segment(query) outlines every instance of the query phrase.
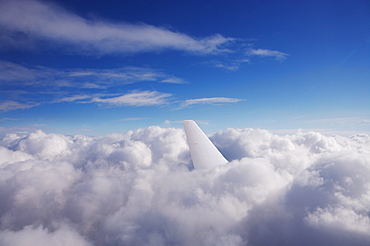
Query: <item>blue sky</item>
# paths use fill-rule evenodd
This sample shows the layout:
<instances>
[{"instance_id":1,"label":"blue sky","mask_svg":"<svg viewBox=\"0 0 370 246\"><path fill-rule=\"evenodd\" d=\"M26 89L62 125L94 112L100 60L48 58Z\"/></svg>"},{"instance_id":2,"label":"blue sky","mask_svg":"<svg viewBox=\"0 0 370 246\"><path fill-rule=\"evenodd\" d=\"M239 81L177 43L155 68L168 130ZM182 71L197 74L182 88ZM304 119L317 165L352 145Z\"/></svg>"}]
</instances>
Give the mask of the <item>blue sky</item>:
<instances>
[{"instance_id":1,"label":"blue sky","mask_svg":"<svg viewBox=\"0 0 370 246\"><path fill-rule=\"evenodd\" d=\"M36 129L54 133L100 135L155 125L167 127L181 127L179 120L195 119L208 134L228 127L239 128L265 128L277 133L293 133L298 129L319 131L325 134L341 134L370 133L370 1L117 1L40 1L28 0L24 1L0 1L0 131L5 132L32 131Z\"/></svg>"}]
</instances>

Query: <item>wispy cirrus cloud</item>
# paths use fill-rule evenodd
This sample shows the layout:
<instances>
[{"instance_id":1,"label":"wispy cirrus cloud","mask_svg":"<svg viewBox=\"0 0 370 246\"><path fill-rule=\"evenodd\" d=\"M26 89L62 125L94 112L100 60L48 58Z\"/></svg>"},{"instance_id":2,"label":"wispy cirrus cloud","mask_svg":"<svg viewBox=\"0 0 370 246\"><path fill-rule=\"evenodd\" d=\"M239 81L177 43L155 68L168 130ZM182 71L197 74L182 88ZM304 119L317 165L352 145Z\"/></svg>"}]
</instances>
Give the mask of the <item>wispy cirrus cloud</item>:
<instances>
[{"instance_id":1,"label":"wispy cirrus cloud","mask_svg":"<svg viewBox=\"0 0 370 246\"><path fill-rule=\"evenodd\" d=\"M166 93L155 91L132 91L124 95L114 94L102 94L80 95L75 95L69 96L56 100L45 101L37 103L32 102L24 103L19 102L15 101L7 101L0 103L0 111L4 112L9 111L20 109L26 109L41 105L42 104L50 104L67 102L68 103L98 104L103 105L110 107L122 107L131 106L135 107L152 106L160 106L165 105L170 103L171 93ZM134 118L130 118L131 120Z\"/></svg>"},{"instance_id":2,"label":"wispy cirrus cloud","mask_svg":"<svg viewBox=\"0 0 370 246\"><path fill-rule=\"evenodd\" d=\"M169 77L167 78L166 78L160 81L162 83L178 84L184 84L189 83L184 80L180 78L174 77Z\"/></svg>"},{"instance_id":3,"label":"wispy cirrus cloud","mask_svg":"<svg viewBox=\"0 0 370 246\"><path fill-rule=\"evenodd\" d=\"M132 91L132 92L120 96L104 98L100 97L94 97L91 102L104 104L110 106L158 106L168 104L168 100L173 95L169 93L164 93L156 91Z\"/></svg>"},{"instance_id":4,"label":"wispy cirrus cloud","mask_svg":"<svg viewBox=\"0 0 370 246\"><path fill-rule=\"evenodd\" d=\"M240 101L243 101L243 99L234 98L220 97L213 97L209 98L205 98L191 99L185 100L182 104L180 108L185 108L194 105L216 105L228 103L236 103Z\"/></svg>"},{"instance_id":5,"label":"wispy cirrus cloud","mask_svg":"<svg viewBox=\"0 0 370 246\"><path fill-rule=\"evenodd\" d=\"M10 111L20 109L26 109L34 107L40 105L39 103L27 102L29 103L22 103L15 101L11 100L7 100L9 101L0 102L0 111Z\"/></svg>"},{"instance_id":6,"label":"wispy cirrus cloud","mask_svg":"<svg viewBox=\"0 0 370 246\"><path fill-rule=\"evenodd\" d=\"M41 66L28 67L5 61L0 61L0 84L6 84L10 82L13 84L22 86L23 85L58 87L74 87L94 89L94 88L99 89L110 87L147 81L148 82L171 83L181 84L188 83L184 80L175 76L167 74L159 70L147 68L129 66L125 67L108 69L53 69Z\"/></svg>"},{"instance_id":7,"label":"wispy cirrus cloud","mask_svg":"<svg viewBox=\"0 0 370 246\"><path fill-rule=\"evenodd\" d=\"M278 51L271 50L265 49L250 49L247 53L248 55L257 56L266 57L270 57L274 58L278 60L282 60L286 58L288 55L288 54Z\"/></svg>"},{"instance_id":8,"label":"wispy cirrus cloud","mask_svg":"<svg viewBox=\"0 0 370 246\"><path fill-rule=\"evenodd\" d=\"M49 74L49 69L44 68L40 75L40 73L39 68L37 68L31 69L21 65L10 62L2 61L0 59L0 83L3 83L11 81L24 81L22 82L38 79L43 76L41 75L44 74Z\"/></svg>"},{"instance_id":9,"label":"wispy cirrus cloud","mask_svg":"<svg viewBox=\"0 0 370 246\"><path fill-rule=\"evenodd\" d=\"M231 60L224 62L226 61L216 61L212 62L212 64L214 67L222 69L228 71L235 71L239 70L240 67L245 63L249 63L250 61L251 60L247 58L243 58L241 59L237 59Z\"/></svg>"},{"instance_id":10,"label":"wispy cirrus cloud","mask_svg":"<svg viewBox=\"0 0 370 246\"><path fill-rule=\"evenodd\" d=\"M192 37L188 35L161 27L144 24L139 24L117 23L95 19L87 19L77 15L55 4L41 1L31 0L17 0L13 1L0 1L0 25L2 28L1 39L3 42L13 46L24 45L26 39L35 41L42 40L52 41L56 44L68 45L85 52L105 54L116 53L129 53L155 51L168 49L194 53L195 54L209 54L222 52L226 50L225 46L234 39L224 37L221 35L199 38ZM23 38L19 41L15 34L22 34Z\"/></svg>"},{"instance_id":11,"label":"wispy cirrus cloud","mask_svg":"<svg viewBox=\"0 0 370 246\"><path fill-rule=\"evenodd\" d=\"M0 92L0 111L8 111L31 108L46 103L99 103L108 105L125 106L136 106L159 105L165 104L165 98L172 94L145 91L140 93L121 95L111 92L130 84L144 82L167 83L182 84L187 82L182 79L155 69L135 67L127 67L111 69L64 69L60 70L39 66L28 67L5 61L0 61L0 84L3 88Z\"/></svg>"},{"instance_id":12,"label":"wispy cirrus cloud","mask_svg":"<svg viewBox=\"0 0 370 246\"><path fill-rule=\"evenodd\" d=\"M54 103L64 102L68 102L85 101L87 99L89 99L93 96L87 95L76 95L72 96L64 97L60 99L54 101Z\"/></svg>"},{"instance_id":13,"label":"wispy cirrus cloud","mask_svg":"<svg viewBox=\"0 0 370 246\"><path fill-rule=\"evenodd\" d=\"M21 119L15 118L0 118L0 122L10 122L19 120Z\"/></svg>"}]
</instances>

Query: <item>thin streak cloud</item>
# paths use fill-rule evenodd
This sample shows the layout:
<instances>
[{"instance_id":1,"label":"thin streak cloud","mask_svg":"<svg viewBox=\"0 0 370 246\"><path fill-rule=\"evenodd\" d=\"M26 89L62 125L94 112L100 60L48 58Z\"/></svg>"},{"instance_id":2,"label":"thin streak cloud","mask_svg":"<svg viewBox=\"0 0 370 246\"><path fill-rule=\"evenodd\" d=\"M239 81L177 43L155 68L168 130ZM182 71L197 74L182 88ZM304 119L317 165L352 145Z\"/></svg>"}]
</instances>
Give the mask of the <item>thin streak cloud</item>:
<instances>
[{"instance_id":1,"label":"thin streak cloud","mask_svg":"<svg viewBox=\"0 0 370 246\"><path fill-rule=\"evenodd\" d=\"M96 102L118 106L127 105L137 106L146 105L161 105L166 103L163 96L161 99L157 97L170 94L158 94L154 95L152 91L145 96L154 96L150 100L132 103L127 101L128 94L119 99L112 99L118 94L109 92L126 85L131 84L147 82L152 83L162 83L183 84L188 83L182 79L155 69L128 66L128 67L105 69L53 69L40 66L28 67L15 64L10 62L0 61L0 85L4 86L0 93L1 97L0 102L0 110L5 111L10 111L18 109L25 109L48 103L59 103L66 102L87 103ZM38 93L31 93L34 89ZM142 96L140 100L145 100ZM139 100L138 96L134 99ZM40 97L41 93L44 96ZM95 100L91 101L92 97Z\"/></svg>"},{"instance_id":2,"label":"thin streak cloud","mask_svg":"<svg viewBox=\"0 0 370 246\"><path fill-rule=\"evenodd\" d=\"M76 96L65 97L60 99L56 101L55 102L55 103L62 102L72 102L84 100L91 98L91 96L85 95L74 95Z\"/></svg>"},{"instance_id":3,"label":"thin streak cloud","mask_svg":"<svg viewBox=\"0 0 370 246\"><path fill-rule=\"evenodd\" d=\"M287 54L279 51L275 51L266 49L251 49L248 53L249 55L265 57L271 57L280 60L284 60L289 55Z\"/></svg>"},{"instance_id":4,"label":"thin streak cloud","mask_svg":"<svg viewBox=\"0 0 370 246\"><path fill-rule=\"evenodd\" d=\"M192 105L206 104L210 105L214 105L228 103L236 103L240 101L243 101L243 99L234 98L220 97L213 97L211 98L205 98L191 99L185 100L185 101L182 105L183 108L188 107Z\"/></svg>"},{"instance_id":5,"label":"thin streak cloud","mask_svg":"<svg viewBox=\"0 0 370 246\"><path fill-rule=\"evenodd\" d=\"M64 87L68 85L71 87L90 88L105 88L120 85L131 84L141 82L150 81L162 83L173 83L180 84L187 83L186 81L173 75L167 74L159 70L147 68L129 66L117 68L105 69L53 69L46 67L39 66L31 67L24 66L13 63L0 60L0 84L3 84L11 82L16 85L47 86Z\"/></svg>"},{"instance_id":6,"label":"thin streak cloud","mask_svg":"<svg viewBox=\"0 0 370 246\"><path fill-rule=\"evenodd\" d=\"M120 96L116 97L106 98L100 98L96 97L91 100L91 102L94 102L112 106L156 106L163 105L167 104L169 99L169 98L173 95L169 93L165 93L154 91L133 91L133 92Z\"/></svg>"},{"instance_id":7,"label":"thin streak cloud","mask_svg":"<svg viewBox=\"0 0 370 246\"><path fill-rule=\"evenodd\" d=\"M0 103L0 111L10 111L20 109L26 109L34 107L39 105L39 103L31 103L33 102L26 103L22 103L10 100L8 101L7 101Z\"/></svg>"}]
</instances>

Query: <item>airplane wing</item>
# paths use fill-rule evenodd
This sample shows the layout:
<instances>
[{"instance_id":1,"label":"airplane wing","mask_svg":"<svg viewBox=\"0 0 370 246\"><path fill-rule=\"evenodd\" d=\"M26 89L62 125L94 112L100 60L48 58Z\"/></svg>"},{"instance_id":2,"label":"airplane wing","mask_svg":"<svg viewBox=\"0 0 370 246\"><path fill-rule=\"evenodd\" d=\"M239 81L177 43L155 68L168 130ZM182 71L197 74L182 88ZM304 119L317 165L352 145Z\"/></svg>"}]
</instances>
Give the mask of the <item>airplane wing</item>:
<instances>
[{"instance_id":1,"label":"airplane wing","mask_svg":"<svg viewBox=\"0 0 370 246\"><path fill-rule=\"evenodd\" d=\"M214 167L228 163L228 162L224 157L209 139L193 120L184 120L183 123L190 151L193 163L195 169L200 169Z\"/></svg>"}]
</instances>

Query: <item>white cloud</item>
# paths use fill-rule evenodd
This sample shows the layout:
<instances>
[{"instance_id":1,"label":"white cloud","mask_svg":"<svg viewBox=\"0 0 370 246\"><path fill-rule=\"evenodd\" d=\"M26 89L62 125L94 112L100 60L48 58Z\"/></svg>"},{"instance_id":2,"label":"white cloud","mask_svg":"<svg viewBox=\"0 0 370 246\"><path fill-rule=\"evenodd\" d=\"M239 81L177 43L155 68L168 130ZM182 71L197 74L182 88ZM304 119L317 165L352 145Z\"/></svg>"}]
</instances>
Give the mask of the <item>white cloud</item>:
<instances>
[{"instance_id":1,"label":"white cloud","mask_svg":"<svg viewBox=\"0 0 370 246\"><path fill-rule=\"evenodd\" d=\"M16 97L19 101L9 100L0 103L0 110L5 111L20 109L25 109L48 103L60 103L64 102L77 103L99 103L112 106L157 106L168 104L172 94L154 91L135 91L124 95L110 94L102 94L94 93L103 89L107 90L118 86L145 81L150 81L162 83L169 83L182 84L187 82L180 78L166 74L158 70L135 67L127 67L116 69L90 69L56 70L44 67L37 67L29 68L0 60L0 73L3 77L0 81L0 83L11 83L18 88L25 88L28 86L39 88L39 94L15 91L15 95L3 90L4 99ZM220 97L213 98L202 98L185 100L182 104L180 108L198 104L217 104L241 102L243 99ZM39 96L46 87L48 92L42 97ZM24 72L28 76L18 76ZM82 94L81 90L86 90ZM61 86L64 90L61 92ZM22 98L19 94L23 94Z\"/></svg>"},{"instance_id":2,"label":"white cloud","mask_svg":"<svg viewBox=\"0 0 370 246\"><path fill-rule=\"evenodd\" d=\"M19 0L15 1L2 1L0 4L0 24L3 28L2 39L13 45L24 44L24 39L37 40L50 40L56 43L71 45L79 50L96 53L108 54L111 53L129 53L169 49L202 54L209 53L216 53L224 51L223 45L229 43L232 39L217 35L198 39L179 32L169 30L165 28L142 24L115 23L96 19L86 19L66 10L55 4L32 0ZM13 37L14 33L22 33L24 36L21 43Z\"/></svg>"},{"instance_id":3,"label":"white cloud","mask_svg":"<svg viewBox=\"0 0 370 246\"><path fill-rule=\"evenodd\" d=\"M7 230L0 232L0 244L5 245L22 246L30 243L41 246L53 245L58 246L74 245L83 246L92 246L92 244L85 239L80 235L72 228L69 228L66 224L56 230L50 231L46 228L41 225L37 227L38 226L33 226L25 226L20 232L16 232Z\"/></svg>"},{"instance_id":4,"label":"white cloud","mask_svg":"<svg viewBox=\"0 0 370 246\"><path fill-rule=\"evenodd\" d=\"M165 83L180 84L188 83L182 79L174 77L170 78L172 77L164 79L161 81L159 82Z\"/></svg>"},{"instance_id":5,"label":"white cloud","mask_svg":"<svg viewBox=\"0 0 370 246\"><path fill-rule=\"evenodd\" d=\"M288 54L279 51L275 51L266 49L250 49L248 53L250 55L266 57L272 57L276 59L281 60L285 59L288 55Z\"/></svg>"},{"instance_id":6,"label":"white cloud","mask_svg":"<svg viewBox=\"0 0 370 246\"><path fill-rule=\"evenodd\" d=\"M354 209L345 208L341 206L336 208L328 207L324 209L318 207L314 212L309 214L305 219L305 222L314 227L326 230L327 229L332 231L333 234L335 230L338 232L345 231L343 232L349 231L355 234L363 235L369 239L370 239L370 235L368 235L370 228L370 219L368 215L364 215L360 213L356 213Z\"/></svg>"},{"instance_id":7,"label":"white cloud","mask_svg":"<svg viewBox=\"0 0 370 246\"><path fill-rule=\"evenodd\" d=\"M0 122L3 121L16 121L21 119L13 118L0 118Z\"/></svg>"},{"instance_id":8,"label":"white cloud","mask_svg":"<svg viewBox=\"0 0 370 246\"><path fill-rule=\"evenodd\" d=\"M214 66L218 68L220 68L230 71L237 71L239 69L240 65L241 64L236 64L234 63L230 64L216 63Z\"/></svg>"},{"instance_id":9,"label":"white cloud","mask_svg":"<svg viewBox=\"0 0 370 246\"><path fill-rule=\"evenodd\" d=\"M3 111L8 111L20 109L26 109L34 107L40 105L37 103L20 103L15 101L10 100L0 103L0 110Z\"/></svg>"},{"instance_id":10,"label":"white cloud","mask_svg":"<svg viewBox=\"0 0 370 246\"><path fill-rule=\"evenodd\" d=\"M17 81L15 80L27 81L35 79L39 77L38 72L36 69L31 69L24 67L24 66L9 62L3 61L0 60L0 82L7 81Z\"/></svg>"},{"instance_id":11,"label":"white cloud","mask_svg":"<svg viewBox=\"0 0 370 246\"><path fill-rule=\"evenodd\" d=\"M65 97L55 101L55 103L60 102L71 102L84 100L92 98L90 97L92 96L84 95L77 95L73 96Z\"/></svg>"},{"instance_id":12,"label":"white cloud","mask_svg":"<svg viewBox=\"0 0 370 246\"><path fill-rule=\"evenodd\" d=\"M134 91L132 92L121 96L106 98L100 98L96 97L91 100L91 102L101 103L113 106L156 106L163 105L168 103L168 99L173 95L169 93L163 93L155 91Z\"/></svg>"},{"instance_id":13,"label":"white cloud","mask_svg":"<svg viewBox=\"0 0 370 246\"><path fill-rule=\"evenodd\" d=\"M226 61L220 62L222 61L216 61L210 62L214 67L223 69L227 71L238 71L242 64L251 62L250 61L250 59L244 58L240 59L235 59L231 60L224 62Z\"/></svg>"},{"instance_id":14,"label":"white cloud","mask_svg":"<svg viewBox=\"0 0 370 246\"><path fill-rule=\"evenodd\" d=\"M216 104L231 103L235 103L241 101L243 101L243 99L232 98L220 97L214 97L210 98L206 98L192 99L185 100L185 101L182 105L182 107L187 107L192 105L201 104L209 104L213 105Z\"/></svg>"},{"instance_id":15,"label":"white cloud","mask_svg":"<svg viewBox=\"0 0 370 246\"><path fill-rule=\"evenodd\" d=\"M368 245L370 241L370 165L370 136L359 135L348 138L338 136L327 137L315 132L299 132L294 135L279 136L262 129L230 129L213 134L211 138L232 163L212 170L191 170L191 160L183 129L152 127L96 138L81 135L73 136L50 134L39 131L29 134L8 134L0 140L0 245L21 245L32 240L39 245L140 245L317 245Z\"/></svg>"},{"instance_id":16,"label":"white cloud","mask_svg":"<svg viewBox=\"0 0 370 246\"><path fill-rule=\"evenodd\" d=\"M15 88L11 90L4 90L0 92L3 101L0 100L0 110L5 111L30 108L47 103L75 102L80 103L89 103L94 96L96 102L106 103L120 105L130 105L127 100L130 95L125 95L119 99L117 98L101 99L102 95L97 93L102 90L107 91L129 84L144 82L169 83L182 84L187 82L182 79L154 69L135 67L127 67L112 69L69 69L59 70L42 67L28 67L15 64L10 62L0 61L0 84L6 85ZM157 105L161 105L165 103L165 97L169 97L171 94L147 92L146 98L152 97L153 102L147 101L147 104ZM37 88L38 93L29 93L29 87ZM119 103L118 100L125 101L125 103ZM140 105L139 101L136 101L135 105ZM105 97L114 95L111 93ZM144 95L140 98L144 101ZM140 95L136 95L138 100ZM157 98L157 102L153 101Z\"/></svg>"}]
</instances>

